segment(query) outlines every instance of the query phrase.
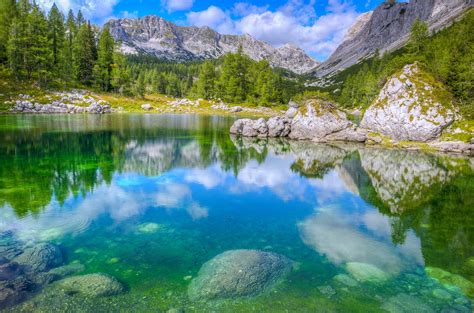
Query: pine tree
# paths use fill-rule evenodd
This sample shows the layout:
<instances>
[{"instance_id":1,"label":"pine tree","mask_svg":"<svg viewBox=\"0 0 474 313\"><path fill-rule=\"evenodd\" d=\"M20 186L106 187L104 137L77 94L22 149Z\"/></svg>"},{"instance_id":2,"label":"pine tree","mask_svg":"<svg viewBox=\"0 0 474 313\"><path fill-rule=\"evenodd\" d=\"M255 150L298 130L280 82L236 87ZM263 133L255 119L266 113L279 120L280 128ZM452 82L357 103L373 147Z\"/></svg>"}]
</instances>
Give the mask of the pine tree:
<instances>
[{"instance_id":1,"label":"pine tree","mask_svg":"<svg viewBox=\"0 0 474 313\"><path fill-rule=\"evenodd\" d=\"M215 87L216 73L214 65L210 61L206 61L202 66L200 71L199 78L197 85L197 91L199 96L205 99L212 99L215 94Z\"/></svg>"},{"instance_id":2,"label":"pine tree","mask_svg":"<svg viewBox=\"0 0 474 313\"><path fill-rule=\"evenodd\" d=\"M80 28L76 37L74 41L74 61L76 77L79 82L84 84L89 85L93 82L93 71L96 59L96 52L95 41L93 32L89 23L84 23Z\"/></svg>"},{"instance_id":3,"label":"pine tree","mask_svg":"<svg viewBox=\"0 0 474 313\"><path fill-rule=\"evenodd\" d=\"M37 81L40 85L44 86L50 77L49 67L52 60L52 54L50 48L51 44L48 35L48 22L43 12L40 8L38 4L34 3L33 8L28 20L28 24L30 40L31 45L30 50L29 57L31 57L29 66L31 66L31 73L36 73Z\"/></svg>"},{"instance_id":4,"label":"pine tree","mask_svg":"<svg viewBox=\"0 0 474 313\"><path fill-rule=\"evenodd\" d=\"M140 73L133 87L133 94L137 97L143 98L145 93L145 77L144 73Z\"/></svg>"},{"instance_id":5,"label":"pine tree","mask_svg":"<svg viewBox=\"0 0 474 313\"><path fill-rule=\"evenodd\" d=\"M98 54L96 80L99 84L100 88L105 91L110 90L111 86L112 69L114 54L114 47L115 43L109 31L109 27L105 26L101 33L98 44Z\"/></svg>"},{"instance_id":6,"label":"pine tree","mask_svg":"<svg viewBox=\"0 0 474 313\"><path fill-rule=\"evenodd\" d=\"M426 42L429 37L429 32L428 27L426 23L417 18L413 23L411 29L409 47L411 54L415 55L419 55L425 51Z\"/></svg>"},{"instance_id":7,"label":"pine tree","mask_svg":"<svg viewBox=\"0 0 474 313\"><path fill-rule=\"evenodd\" d=\"M273 72L267 60L263 60L258 63L256 68L257 70L257 79L255 84L256 94L259 103L263 105L267 105L271 103L273 99L274 93L274 89Z\"/></svg>"},{"instance_id":8,"label":"pine tree","mask_svg":"<svg viewBox=\"0 0 474 313\"><path fill-rule=\"evenodd\" d=\"M66 39L65 37L64 52L64 70L65 68L64 75L66 81L70 81L78 75L73 71L74 67L74 41L77 34L76 20L73 11L69 9L68 15L65 26L65 33Z\"/></svg>"},{"instance_id":9,"label":"pine tree","mask_svg":"<svg viewBox=\"0 0 474 313\"><path fill-rule=\"evenodd\" d=\"M111 84L114 91L121 94L130 95L131 93L131 75L126 67L127 63L126 59L124 55L116 52L114 54L114 62L112 68L112 77Z\"/></svg>"},{"instance_id":10,"label":"pine tree","mask_svg":"<svg viewBox=\"0 0 474 313\"><path fill-rule=\"evenodd\" d=\"M19 0L17 7L17 16L12 21L7 47L7 54L10 67L16 79L21 79L25 78L27 74L26 63L28 52L30 45L28 30L28 20L32 6L28 0Z\"/></svg>"},{"instance_id":11,"label":"pine tree","mask_svg":"<svg viewBox=\"0 0 474 313\"><path fill-rule=\"evenodd\" d=\"M55 4L53 4L48 17L49 36L51 47L53 63L52 64L52 68L54 73L61 73L64 68L64 64L65 40L65 34L64 17Z\"/></svg>"},{"instance_id":12,"label":"pine tree","mask_svg":"<svg viewBox=\"0 0 474 313\"><path fill-rule=\"evenodd\" d=\"M79 30L86 22L82 13L81 10L79 10L77 15L76 22L76 28Z\"/></svg>"},{"instance_id":13,"label":"pine tree","mask_svg":"<svg viewBox=\"0 0 474 313\"><path fill-rule=\"evenodd\" d=\"M0 3L0 63L6 63L7 59L7 51L8 41L13 21L17 14L17 9L16 0L1 0Z\"/></svg>"}]
</instances>

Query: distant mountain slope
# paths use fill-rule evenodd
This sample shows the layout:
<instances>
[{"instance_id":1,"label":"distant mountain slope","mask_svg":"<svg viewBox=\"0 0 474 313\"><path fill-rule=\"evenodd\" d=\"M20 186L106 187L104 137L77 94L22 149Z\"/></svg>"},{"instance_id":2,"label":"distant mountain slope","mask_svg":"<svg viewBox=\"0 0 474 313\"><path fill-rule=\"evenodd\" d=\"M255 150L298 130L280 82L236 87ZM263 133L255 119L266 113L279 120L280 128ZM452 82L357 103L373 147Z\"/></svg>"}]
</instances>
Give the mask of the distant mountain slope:
<instances>
[{"instance_id":1,"label":"distant mountain slope","mask_svg":"<svg viewBox=\"0 0 474 313\"><path fill-rule=\"evenodd\" d=\"M418 18L428 23L430 30L437 30L445 27L469 8L473 5L474 0L412 0L408 3L404 2L391 4L384 3L377 7L374 11L366 13L360 16L352 27L348 32L344 40L330 57L327 61L323 62L315 71L317 76L322 77L351 66L366 57L372 54L378 49L382 52L388 51L392 51L401 47L407 42L412 24Z\"/></svg>"},{"instance_id":2,"label":"distant mountain slope","mask_svg":"<svg viewBox=\"0 0 474 313\"><path fill-rule=\"evenodd\" d=\"M264 42L257 40L249 35L222 35L208 27L194 27L178 26L157 16L148 16L138 19L115 19L108 22L111 33L115 39L122 42L122 52L133 54L141 52L151 54L163 59L179 61L202 59L215 59L228 52L236 52L241 45L245 54L256 61L266 58L273 67L280 67L299 74L305 73L314 69L320 63L310 57L300 48L290 45L286 45L279 48L275 48Z\"/></svg>"}]
</instances>

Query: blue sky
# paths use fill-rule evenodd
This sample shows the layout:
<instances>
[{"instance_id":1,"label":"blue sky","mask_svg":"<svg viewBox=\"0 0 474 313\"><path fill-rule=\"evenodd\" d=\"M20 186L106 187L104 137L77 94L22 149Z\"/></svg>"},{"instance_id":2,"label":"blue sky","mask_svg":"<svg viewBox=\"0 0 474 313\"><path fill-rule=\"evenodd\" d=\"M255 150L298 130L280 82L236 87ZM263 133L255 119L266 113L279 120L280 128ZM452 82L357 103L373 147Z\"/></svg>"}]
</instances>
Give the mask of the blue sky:
<instances>
[{"instance_id":1,"label":"blue sky","mask_svg":"<svg viewBox=\"0 0 474 313\"><path fill-rule=\"evenodd\" d=\"M280 46L286 44L293 44L302 48L310 55L321 61L327 58L342 40L347 30L361 13L371 10L384 0L283 0L271 1L267 0L239 1L219 0L72 0L56 0L57 5L64 11L81 9L86 17L90 19L95 23L102 24L111 18L121 18L125 17L134 18L152 14L157 15L180 25L208 26L222 33L233 34L240 34L247 33L258 39L263 40L275 46ZM51 6L54 0L39 0L40 4L47 8Z\"/></svg>"}]
</instances>

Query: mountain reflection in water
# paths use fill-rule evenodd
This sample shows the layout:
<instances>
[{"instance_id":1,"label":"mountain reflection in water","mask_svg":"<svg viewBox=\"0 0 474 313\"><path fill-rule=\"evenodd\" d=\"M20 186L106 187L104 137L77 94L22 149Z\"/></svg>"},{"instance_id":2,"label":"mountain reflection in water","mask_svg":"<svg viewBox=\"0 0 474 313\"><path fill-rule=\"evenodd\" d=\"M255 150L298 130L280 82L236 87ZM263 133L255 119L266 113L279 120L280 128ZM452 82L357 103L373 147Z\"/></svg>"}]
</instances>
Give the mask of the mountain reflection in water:
<instances>
[{"instance_id":1,"label":"mountain reflection in water","mask_svg":"<svg viewBox=\"0 0 474 313\"><path fill-rule=\"evenodd\" d=\"M253 139L230 137L227 130L233 119L207 116L110 115L106 116L0 116L0 231L11 231L23 241L53 241L63 247L71 261L80 240L93 238L97 232L107 237L111 231L117 236L125 236L133 223L152 227L145 223L159 218L166 221L167 229L179 235L181 229L191 232L203 250L193 251L183 242L183 253L189 252L189 262L182 266L194 273L203 262L228 248L276 249L301 264L301 269L296 271L294 280L302 279L298 271L314 276L318 268L328 273L341 270L362 281L357 264L370 266L384 273L387 280L424 268L434 268L458 275L472 284L461 290L466 297L473 298L474 292L474 159L460 156L424 153L347 144L319 144L279 139ZM288 297L299 298L300 287L288 283ZM125 277L118 277L128 284L132 293L138 282L129 280ZM406 293L390 295L396 304ZM94 266L106 271L110 265L98 264ZM246 304L239 303L237 307L224 307L245 309ZM324 283L325 273L314 287ZM152 262L144 254L142 263ZM185 292L185 288L177 287L177 294ZM188 275L177 270L177 275ZM227 227L230 218L234 223Z\"/></svg>"}]
</instances>

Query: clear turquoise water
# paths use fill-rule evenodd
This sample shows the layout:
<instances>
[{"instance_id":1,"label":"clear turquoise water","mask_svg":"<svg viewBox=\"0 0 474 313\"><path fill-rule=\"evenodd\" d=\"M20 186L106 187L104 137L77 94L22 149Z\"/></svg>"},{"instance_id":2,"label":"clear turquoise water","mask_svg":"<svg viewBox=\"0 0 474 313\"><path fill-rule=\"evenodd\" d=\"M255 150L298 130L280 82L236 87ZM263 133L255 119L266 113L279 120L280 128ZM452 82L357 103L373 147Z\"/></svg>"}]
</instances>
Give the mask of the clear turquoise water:
<instances>
[{"instance_id":1,"label":"clear turquoise water","mask_svg":"<svg viewBox=\"0 0 474 313\"><path fill-rule=\"evenodd\" d=\"M72 311L83 312L160 312L174 308L192 312L471 312L474 290L474 159L460 156L439 155L352 145L326 145L301 142L231 138L227 132L232 118L183 115L111 115L107 116L0 116L0 231L11 231L24 242L53 242L61 247L67 263L82 263L86 273L107 273L121 281L128 288L124 294L101 298L85 298L80 295L58 294L54 284L46 286L26 301L8 310L30 312ZM283 254L294 261L296 266L289 276L280 284L256 297L194 302L188 299L187 288L203 264L222 252L235 249L256 249ZM365 281L351 264L362 264L383 273L385 280Z\"/></svg>"}]
</instances>

